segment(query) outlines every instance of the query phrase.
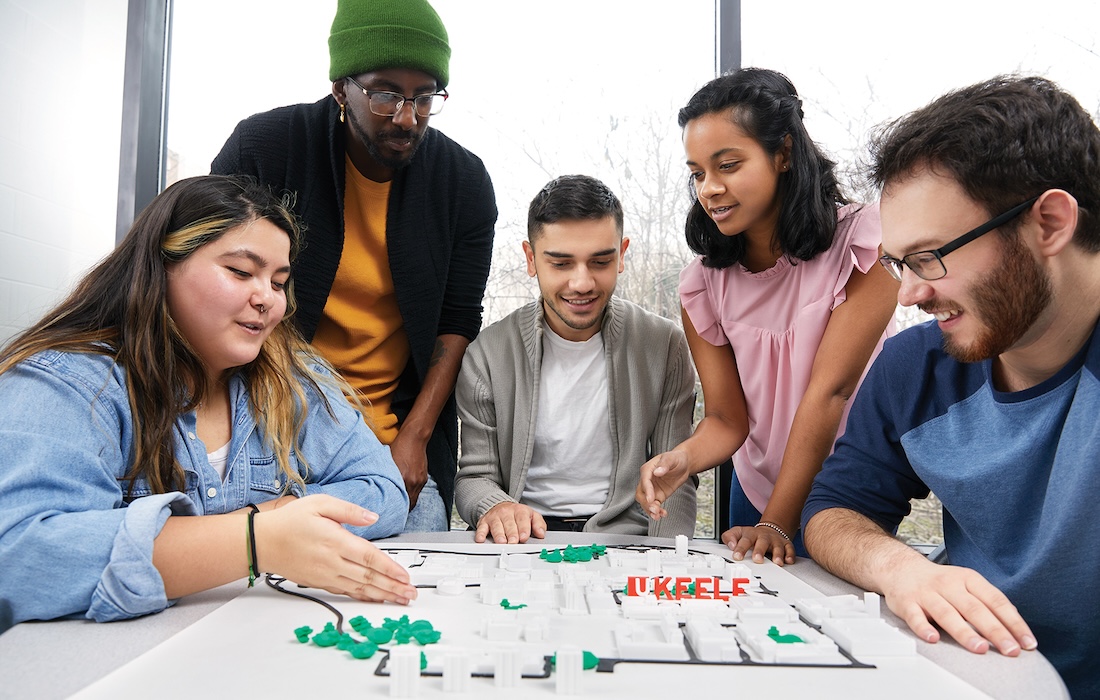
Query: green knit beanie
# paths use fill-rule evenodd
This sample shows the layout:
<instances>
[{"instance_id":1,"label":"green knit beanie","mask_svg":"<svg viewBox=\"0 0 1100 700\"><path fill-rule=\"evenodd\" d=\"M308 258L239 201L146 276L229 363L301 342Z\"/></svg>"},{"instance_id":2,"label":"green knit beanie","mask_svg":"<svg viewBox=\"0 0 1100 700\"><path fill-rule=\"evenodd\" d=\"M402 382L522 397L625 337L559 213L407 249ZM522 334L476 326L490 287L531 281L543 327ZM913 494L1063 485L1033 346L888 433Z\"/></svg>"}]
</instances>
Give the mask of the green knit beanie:
<instances>
[{"instance_id":1,"label":"green knit beanie","mask_svg":"<svg viewBox=\"0 0 1100 700\"><path fill-rule=\"evenodd\" d=\"M426 0L338 0L338 6L329 37L330 59L330 80L386 68L408 68L422 71L436 78L440 88L447 86L450 51L447 32L439 16Z\"/></svg>"}]
</instances>

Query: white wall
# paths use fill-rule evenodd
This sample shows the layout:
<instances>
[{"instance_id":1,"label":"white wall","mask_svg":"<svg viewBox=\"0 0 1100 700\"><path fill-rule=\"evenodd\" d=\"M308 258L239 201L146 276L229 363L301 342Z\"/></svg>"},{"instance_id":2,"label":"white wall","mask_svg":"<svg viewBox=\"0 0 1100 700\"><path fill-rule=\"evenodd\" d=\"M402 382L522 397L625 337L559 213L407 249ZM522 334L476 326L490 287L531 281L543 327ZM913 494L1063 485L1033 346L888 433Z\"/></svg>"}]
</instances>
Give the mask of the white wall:
<instances>
[{"instance_id":1,"label":"white wall","mask_svg":"<svg viewBox=\"0 0 1100 700\"><path fill-rule=\"evenodd\" d=\"M0 344L38 319L47 308L61 299L79 276L114 247L127 4L126 0L0 0Z\"/></svg>"}]
</instances>

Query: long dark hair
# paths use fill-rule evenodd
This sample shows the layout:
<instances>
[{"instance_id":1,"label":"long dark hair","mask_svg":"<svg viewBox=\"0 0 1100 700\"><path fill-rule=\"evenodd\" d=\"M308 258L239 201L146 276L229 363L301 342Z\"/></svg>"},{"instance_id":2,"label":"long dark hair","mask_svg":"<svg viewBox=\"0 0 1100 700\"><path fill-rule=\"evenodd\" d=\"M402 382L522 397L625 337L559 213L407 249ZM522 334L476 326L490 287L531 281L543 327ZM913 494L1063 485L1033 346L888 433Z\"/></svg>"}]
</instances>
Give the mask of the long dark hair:
<instances>
[{"instance_id":1,"label":"long dark hair","mask_svg":"<svg viewBox=\"0 0 1100 700\"><path fill-rule=\"evenodd\" d=\"M848 201L841 191L835 175L835 165L810 138L803 123L802 103L793 84L779 72L758 68L745 68L724 75L709 82L696 92L677 115L681 129L693 120L708 114L722 113L757 142L770 155L775 155L784 147L787 136L791 139L790 170L780 173L777 195L781 200L775 241L783 255L809 261L832 246L837 222L837 206ZM694 187L689 179L689 190L692 201L685 227L686 241L692 251L702 256L703 266L715 268L726 268L741 261L747 251L743 236L724 236L699 202Z\"/></svg>"},{"instance_id":2,"label":"long dark hair","mask_svg":"<svg viewBox=\"0 0 1100 700\"><path fill-rule=\"evenodd\" d=\"M192 410L203 400L206 385L204 364L172 321L168 311L166 265L179 262L236 227L261 219L268 220L289 235L292 260L300 247L300 231L287 198L280 199L251 179L227 176L200 176L179 181L157 196L138 216L124 241L80 281L73 292L36 324L13 340L0 354L0 375L36 353L49 349L109 356L125 370L135 441L133 461L125 482L145 478L154 494L184 488L184 474L174 457L174 423L181 412ZM293 291L288 281L286 317L272 331L257 356L242 372L258 422L288 479L302 485L302 476L290 466L289 455L292 449L304 465L295 440L306 413L302 379L316 387L315 374L306 364L317 360L286 318L294 312Z\"/></svg>"}]
</instances>

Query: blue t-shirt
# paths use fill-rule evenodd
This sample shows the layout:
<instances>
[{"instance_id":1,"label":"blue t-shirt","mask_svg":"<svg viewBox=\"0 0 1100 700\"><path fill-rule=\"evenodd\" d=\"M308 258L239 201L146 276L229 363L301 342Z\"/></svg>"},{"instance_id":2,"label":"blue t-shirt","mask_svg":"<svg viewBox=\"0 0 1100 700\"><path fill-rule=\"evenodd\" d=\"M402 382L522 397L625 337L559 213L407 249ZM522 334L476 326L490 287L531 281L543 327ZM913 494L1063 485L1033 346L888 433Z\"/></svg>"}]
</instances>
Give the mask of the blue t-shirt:
<instances>
[{"instance_id":1,"label":"blue t-shirt","mask_svg":"<svg viewBox=\"0 0 1100 700\"><path fill-rule=\"evenodd\" d=\"M1100 635L1095 622L1100 605L1100 407L1100 329L1065 367L1037 386L1016 393L997 392L991 381L992 360L963 364L943 352L942 335L934 322L907 330L888 342L869 372L853 406L846 431L814 483L801 518L804 527L817 512L837 506L859 512L892 533L909 511L909 499L926 497L931 489L943 503L944 538L950 563L977 570L1013 602L1036 635L1040 649L1061 674L1074 697L1100 697Z\"/></svg>"}]
</instances>

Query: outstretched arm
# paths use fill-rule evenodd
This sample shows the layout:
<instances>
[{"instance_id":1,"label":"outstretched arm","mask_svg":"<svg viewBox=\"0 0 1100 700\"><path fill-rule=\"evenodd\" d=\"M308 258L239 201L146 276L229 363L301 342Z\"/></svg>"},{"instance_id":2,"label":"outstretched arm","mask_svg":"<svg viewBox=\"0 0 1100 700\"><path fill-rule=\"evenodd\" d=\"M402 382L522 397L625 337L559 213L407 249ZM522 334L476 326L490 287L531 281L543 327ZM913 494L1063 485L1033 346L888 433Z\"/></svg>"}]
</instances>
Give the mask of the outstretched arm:
<instances>
[{"instance_id":1,"label":"outstretched arm","mask_svg":"<svg viewBox=\"0 0 1100 700\"><path fill-rule=\"evenodd\" d=\"M421 389L391 448L393 456L405 480L411 508L415 506L420 492L428 477L426 448L440 416L455 387L465 351L480 330L482 321L482 304L491 261L497 211L494 191L488 173L475 157L456 177L459 189L454 201L458 218L448 235L452 237L444 292L436 330L437 338Z\"/></svg>"},{"instance_id":2,"label":"outstretched arm","mask_svg":"<svg viewBox=\"0 0 1100 700\"><path fill-rule=\"evenodd\" d=\"M257 561L263 572L279 574L299 584L368 601L387 601L406 604L418 596L404 569L369 542L347 531L343 524L365 526L377 521L377 515L351 503L323 495L315 495L283 503L278 507L264 509L253 517ZM166 595L170 600L236 580L248 574L247 510L222 515L169 517L153 543L153 563L163 579Z\"/></svg>"},{"instance_id":3,"label":"outstretched arm","mask_svg":"<svg viewBox=\"0 0 1100 700\"><path fill-rule=\"evenodd\" d=\"M673 449L691 435L695 403L695 383L696 377L686 339L682 333L675 333L668 339L659 407L653 427L648 438L650 454L656 454ZM661 503L662 510L668 514L659 520L651 519L648 525L648 536L669 537L684 534L691 536L695 531L697 512L697 493L698 479L691 477Z\"/></svg>"},{"instance_id":4,"label":"outstretched arm","mask_svg":"<svg viewBox=\"0 0 1100 700\"><path fill-rule=\"evenodd\" d=\"M722 463L741 446L748 434L748 420L745 400L732 347L728 345L715 346L702 339L696 331L686 311L681 309L685 334L701 382L705 405L705 415L691 436L669 451L657 455L642 466L636 499L651 517L658 519L667 515L662 505L689 477Z\"/></svg>"},{"instance_id":5,"label":"outstretched arm","mask_svg":"<svg viewBox=\"0 0 1100 700\"><path fill-rule=\"evenodd\" d=\"M795 414L776 485L760 520L775 525L792 538L798 529L801 512L814 478L832 448L847 402L853 394L875 348L896 309L897 284L880 265L874 264L866 274L854 268L845 288L846 300L833 310L814 361L808 386ZM770 555L776 564L794 563L794 549L790 542L771 527L733 527L721 536L739 560L750 551L757 564Z\"/></svg>"},{"instance_id":6,"label":"outstretched arm","mask_svg":"<svg viewBox=\"0 0 1100 700\"><path fill-rule=\"evenodd\" d=\"M891 610L906 622L912 631L925 642L934 643L940 639L937 624L961 645L973 653L985 653L992 646L1005 656L1017 656L1022 649L1033 650L1037 645L1034 635L1007 597L978 573L966 568L933 564L916 551L889 535L870 519L845 508L831 508L817 513L808 522L804 536L807 547L814 560L829 571L867 590L881 592Z\"/></svg>"},{"instance_id":7,"label":"outstretched arm","mask_svg":"<svg viewBox=\"0 0 1100 700\"><path fill-rule=\"evenodd\" d=\"M398 435L390 446L393 458L401 473L409 495L410 509L415 506L418 496L428 477L426 449L440 414L454 389L464 353L471 340L461 335L447 334L438 336L429 368L421 389L407 417L400 427Z\"/></svg>"}]
</instances>

